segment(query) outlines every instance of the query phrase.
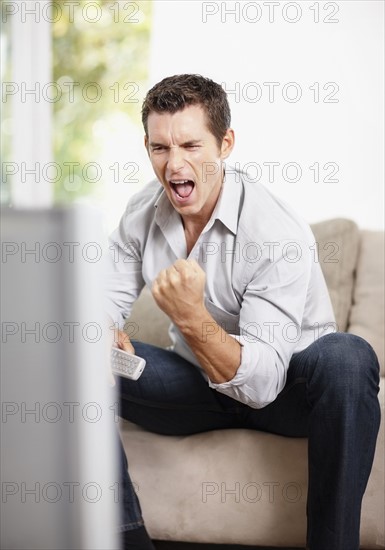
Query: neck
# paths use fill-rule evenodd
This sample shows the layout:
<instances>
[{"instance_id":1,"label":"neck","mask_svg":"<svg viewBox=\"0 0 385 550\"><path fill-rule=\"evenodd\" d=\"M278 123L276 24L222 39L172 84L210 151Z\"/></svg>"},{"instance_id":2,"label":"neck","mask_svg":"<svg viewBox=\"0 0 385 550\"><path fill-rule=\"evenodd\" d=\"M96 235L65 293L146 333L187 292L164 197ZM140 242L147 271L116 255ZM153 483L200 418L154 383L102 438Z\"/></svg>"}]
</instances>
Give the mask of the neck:
<instances>
[{"instance_id":1,"label":"neck","mask_svg":"<svg viewBox=\"0 0 385 550\"><path fill-rule=\"evenodd\" d=\"M193 220L189 219L187 220L182 217L182 222L183 222L186 244L187 255L189 255L196 242L203 230L207 222L203 220Z\"/></svg>"},{"instance_id":2,"label":"neck","mask_svg":"<svg viewBox=\"0 0 385 550\"><path fill-rule=\"evenodd\" d=\"M224 169L223 171L222 178L219 189L216 194L215 199L213 203L207 202L204 208L196 214L186 216L181 215L187 246L187 254L189 254L206 225L210 219L218 201L222 187L224 178Z\"/></svg>"}]
</instances>

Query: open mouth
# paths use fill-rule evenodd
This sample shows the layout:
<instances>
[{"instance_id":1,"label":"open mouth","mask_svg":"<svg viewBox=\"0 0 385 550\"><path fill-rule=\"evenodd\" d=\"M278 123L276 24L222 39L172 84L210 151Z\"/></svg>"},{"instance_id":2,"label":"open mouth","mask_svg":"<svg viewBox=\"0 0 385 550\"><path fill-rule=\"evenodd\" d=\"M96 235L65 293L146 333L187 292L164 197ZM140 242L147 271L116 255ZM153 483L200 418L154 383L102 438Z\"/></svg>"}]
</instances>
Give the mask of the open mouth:
<instances>
[{"instance_id":1,"label":"open mouth","mask_svg":"<svg viewBox=\"0 0 385 550\"><path fill-rule=\"evenodd\" d=\"M171 187L178 199L183 200L188 199L193 191L195 184L192 180L186 179L184 180L170 180Z\"/></svg>"}]
</instances>

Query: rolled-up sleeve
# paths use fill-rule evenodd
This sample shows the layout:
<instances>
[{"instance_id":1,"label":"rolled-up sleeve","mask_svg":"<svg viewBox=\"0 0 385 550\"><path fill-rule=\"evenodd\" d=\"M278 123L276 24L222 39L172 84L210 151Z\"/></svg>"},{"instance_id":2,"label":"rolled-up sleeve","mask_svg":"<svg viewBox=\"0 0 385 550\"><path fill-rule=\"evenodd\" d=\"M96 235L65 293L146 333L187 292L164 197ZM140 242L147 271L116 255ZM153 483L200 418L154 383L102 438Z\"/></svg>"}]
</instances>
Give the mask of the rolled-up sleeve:
<instances>
[{"instance_id":1,"label":"rolled-up sleeve","mask_svg":"<svg viewBox=\"0 0 385 550\"><path fill-rule=\"evenodd\" d=\"M296 261L282 254L273 260L260 265L252 272L252 267L249 263L249 279L241 306L239 326L240 335L230 335L237 339L241 345L241 363L234 377L225 383L218 384L208 381L210 387L254 408L262 408L272 402L283 388L286 380L286 375L290 360L301 336L302 324L312 267L309 253L303 253ZM301 250L307 251L305 243Z\"/></svg>"}]
</instances>

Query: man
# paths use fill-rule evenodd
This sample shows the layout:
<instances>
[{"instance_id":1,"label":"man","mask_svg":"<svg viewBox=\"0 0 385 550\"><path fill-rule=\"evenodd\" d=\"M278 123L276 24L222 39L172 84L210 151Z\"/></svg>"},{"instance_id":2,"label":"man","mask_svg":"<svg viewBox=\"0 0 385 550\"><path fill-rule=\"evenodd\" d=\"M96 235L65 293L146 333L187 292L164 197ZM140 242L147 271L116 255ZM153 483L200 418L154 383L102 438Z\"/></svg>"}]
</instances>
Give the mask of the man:
<instances>
[{"instance_id":1,"label":"man","mask_svg":"<svg viewBox=\"0 0 385 550\"><path fill-rule=\"evenodd\" d=\"M234 146L234 133L230 126L230 112L225 92L217 83L197 75L178 75L164 79L148 92L141 110L145 133L145 145L157 179L130 199L119 226L111 238L111 273L108 292L108 313L121 329L144 284L149 286L159 307L170 317L173 350L164 350L135 341L133 346L122 331L118 331L118 346L146 358L147 366L139 381L119 380L122 416L152 431L164 434L190 434L208 430L240 427L308 438L309 474L307 547L311 550L358 550L361 502L371 468L379 424L378 385L380 368L371 346L358 336L335 332L334 315L321 269L314 255L314 238L308 225L284 203L259 184L225 164ZM130 490L126 471L122 474L127 493L123 528L127 548L152 548L144 527L137 499Z\"/></svg>"}]
</instances>

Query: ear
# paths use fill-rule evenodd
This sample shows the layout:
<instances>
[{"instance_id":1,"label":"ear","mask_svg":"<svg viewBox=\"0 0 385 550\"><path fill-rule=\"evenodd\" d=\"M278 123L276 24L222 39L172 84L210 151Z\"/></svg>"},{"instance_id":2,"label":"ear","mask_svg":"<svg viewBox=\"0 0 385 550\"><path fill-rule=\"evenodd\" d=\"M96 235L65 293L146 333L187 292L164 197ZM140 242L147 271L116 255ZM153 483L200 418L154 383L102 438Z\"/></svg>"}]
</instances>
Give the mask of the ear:
<instances>
[{"instance_id":1,"label":"ear","mask_svg":"<svg viewBox=\"0 0 385 550\"><path fill-rule=\"evenodd\" d=\"M235 135L233 129L229 128L227 130L222 142L221 149L221 159L226 159L231 153L234 147L235 141Z\"/></svg>"}]
</instances>

